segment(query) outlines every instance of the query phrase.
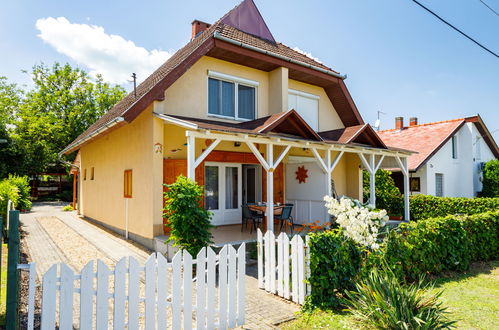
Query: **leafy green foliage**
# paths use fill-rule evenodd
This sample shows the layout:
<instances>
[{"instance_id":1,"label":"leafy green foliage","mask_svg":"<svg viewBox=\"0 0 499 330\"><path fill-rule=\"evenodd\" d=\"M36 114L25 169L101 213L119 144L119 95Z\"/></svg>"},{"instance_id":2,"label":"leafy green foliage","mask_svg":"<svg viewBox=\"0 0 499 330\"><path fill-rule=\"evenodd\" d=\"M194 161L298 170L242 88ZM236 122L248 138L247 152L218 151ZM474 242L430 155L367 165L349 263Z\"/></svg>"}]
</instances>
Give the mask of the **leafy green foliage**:
<instances>
[{"instance_id":1,"label":"leafy green foliage","mask_svg":"<svg viewBox=\"0 0 499 330\"><path fill-rule=\"evenodd\" d=\"M403 197L400 192L391 176L391 172L380 168L375 175L375 184L376 206L379 209L385 209L389 215L396 216L402 216L404 208L403 203ZM369 200L370 192L370 177L368 171L363 171L363 187L364 201Z\"/></svg>"},{"instance_id":2,"label":"leafy green foliage","mask_svg":"<svg viewBox=\"0 0 499 330\"><path fill-rule=\"evenodd\" d=\"M9 175L9 177L0 181L0 214L5 220L7 213L8 200L11 200L14 206L18 209L24 210L28 210L31 208L30 193L29 180L27 176L22 177L20 176Z\"/></svg>"},{"instance_id":3,"label":"leafy green foliage","mask_svg":"<svg viewBox=\"0 0 499 330\"><path fill-rule=\"evenodd\" d=\"M487 162L485 165L483 173L483 182L482 197L499 197L499 159L495 159Z\"/></svg>"},{"instance_id":4,"label":"leafy green foliage","mask_svg":"<svg viewBox=\"0 0 499 330\"><path fill-rule=\"evenodd\" d=\"M66 212L71 211L73 211L74 210L72 206L73 205L67 205L63 207L62 210Z\"/></svg>"},{"instance_id":5,"label":"leafy green foliage","mask_svg":"<svg viewBox=\"0 0 499 330\"><path fill-rule=\"evenodd\" d=\"M19 193L18 188L7 180L3 180L1 181L0 182L0 216L2 216L4 220L5 219L6 219L7 212L8 202L10 199L14 205L17 205L19 198Z\"/></svg>"},{"instance_id":6,"label":"leafy green foliage","mask_svg":"<svg viewBox=\"0 0 499 330\"><path fill-rule=\"evenodd\" d=\"M344 294L346 290L353 289L354 281L361 267L362 253L361 249L352 240L347 238L342 233L340 228L333 230L309 234L310 262L310 273L309 282L312 288L311 293L307 298L306 308L318 307L323 308L334 308L340 306Z\"/></svg>"},{"instance_id":7,"label":"leafy green foliage","mask_svg":"<svg viewBox=\"0 0 499 330\"><path fill-rule=\"evenodd\" d=\"M499 210L478 214L462 217L458 217L465 231L466 231L469 242L469 253L472 261L484 261L495 260L499 255Z\"/></svg>"},{"instance_id":8,"label":"leafy green foliage","mask_svg":"<svg viewBox=\"0 0 499 330\"><path fill-rule=\"evenodd\" d=\"M8 144L0 147L8 150L8 157L0 157L0 175L6 176L6 173L33 174L53 170L61 171L63 167L58 163L57 154L99 118L125 95L124 89L119 86L111 86L98 77L95 81L91 80L87 73L78 68L73 68L68 64L62 65L56 62L51 68L42 64L34 66L31 73L34 87L30 90L25 92L6 82L5 78L0 80L0 107L7 103L9 122L13 127L8 133Z\"/></svg>"},{"instance_id":9,"label":"leafy green foliage","mask_svg":"<svg viewBox=\"0 0 499 330\"><path fill-rule=\"evenodd\" d=\"M192 256L196 256L201 249L211 243L212 236L209 230L213 227L211 224L211 213L202 207L203 192L203 188L193 181L183 176L179 176L176 182L165 186L169 189L165 193L165 200L164 217L168 219L171 231L168 241L172 241L174 245L189 252Z\"/></svg>"},{"instance_id":10,"label":"leafy green foliage","mask_svg":"<svg viewBox=\"0 0 499 330\"><path fill-rule=\"evenodd\" d=\"M464 214L468 215L486 212L490 210L495 210L499 209L499 198L473 198L451 197L438 197L427 195L416 195L410 197L410 204L411 220L418 220L457 214Z\"/></svg>"},{"instance_id":11,"label":"leafy green foliage","mask_svg":"<svg viewBox=\"0 0 499 330\"><path fill-rule=\"evenodd\" d=\"M16 207L22 210L30 210L32 205L30 198L30 193L31 189L29 185L29 178L26 176L9 175L7 180L13 185L17 188L19 196L18 201Z\"/></svg>"},{"instance_id":12,"label":"leafy green foliage","mask_svg":"<svg viewBox=\"0 0 499 330\"><path fill-rule=\"evenodd\" d=\"M347 292L346 304L350 312L368 325L377 329L446 329L452 327L455 322L447 319L447 311L439 301L442 291L432 294L427 292L433 289L432 285L425 284L422 278L415 282L407 285L400 281L387 266L373 267L368 275L356 284L356 290Z\"/></svg>"}]
</instances>

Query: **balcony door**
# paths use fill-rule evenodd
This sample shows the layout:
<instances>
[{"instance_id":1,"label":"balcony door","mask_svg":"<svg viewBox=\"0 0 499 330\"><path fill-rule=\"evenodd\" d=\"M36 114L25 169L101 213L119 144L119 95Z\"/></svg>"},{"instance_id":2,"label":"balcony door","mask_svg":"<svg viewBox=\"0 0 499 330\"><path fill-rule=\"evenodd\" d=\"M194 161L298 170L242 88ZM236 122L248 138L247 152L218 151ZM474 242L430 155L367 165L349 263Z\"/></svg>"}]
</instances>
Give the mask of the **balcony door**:
<instances>
[{"instance_id":1,"label":"balcony door","mask_svg":"<svg viewBox=\"0 0 499 330\"><path fill-rule=\"evenodd\" d=\"M212 225L222 225L237 224L241 223L242 209L241 211L242 197L242 168L241 164L231 163L220 163L206 162L204 167L205 175L205 208L213 213L212 220Z\"/></svg>"}]
</instances>

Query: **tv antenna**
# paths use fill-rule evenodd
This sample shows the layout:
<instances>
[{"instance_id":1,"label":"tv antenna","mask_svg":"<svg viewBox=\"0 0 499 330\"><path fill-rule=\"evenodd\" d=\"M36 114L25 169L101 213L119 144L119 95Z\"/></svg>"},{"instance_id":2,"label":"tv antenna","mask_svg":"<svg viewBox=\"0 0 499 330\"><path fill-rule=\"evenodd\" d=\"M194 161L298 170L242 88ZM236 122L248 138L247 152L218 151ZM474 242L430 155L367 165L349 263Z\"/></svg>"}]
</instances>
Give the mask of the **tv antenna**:
<instances>
[{"instance_id":1,"label":"tv antenna","mask_svg":"<svg viewBox=\"0 0 499 330\"><path fill-rule=\"evenodd\" d=\"M136 83L137 77L136 73L132 73L132 75L131 75L133 80L134 90L134 97L137 98L136 89Z\"/></svg>"},{"instance_id":2,"label":"tv antenna","mask_svg":"<svg viewBox=\"0 0 499 330\"><path fill-rule=\"evenodd\" d=\"M380 123L381 125L380 118L380 114L387 114L383 112L378 110L377 113L377 119L374 126L378 132L380 129Z\"/></svg>"}]
</instances>

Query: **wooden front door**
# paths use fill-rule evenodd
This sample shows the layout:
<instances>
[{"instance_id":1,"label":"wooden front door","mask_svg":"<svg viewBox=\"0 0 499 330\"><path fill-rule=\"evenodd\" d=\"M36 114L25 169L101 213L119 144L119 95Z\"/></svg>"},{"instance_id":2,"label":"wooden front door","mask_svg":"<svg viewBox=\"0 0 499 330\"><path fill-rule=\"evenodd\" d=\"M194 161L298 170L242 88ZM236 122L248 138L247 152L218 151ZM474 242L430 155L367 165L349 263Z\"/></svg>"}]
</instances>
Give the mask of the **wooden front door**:
<instances>
[{"instance_id":1,"label":"wooden front door","mask_svg":"<svg viewBox=\"0 0 499 330\"><path fill-rule=\"evenodd\" d=\"M284 193L284 167L283 163L280 163L274 172L273 176L274 184L274 195L273 199L274 203L284 203L285 194ZM267 180L266 179L267 175L265 170L266 169L262 168L262 190L263 200L266 201L267 199L267 188L266 184Z\"/></svg>"}]
</instances>

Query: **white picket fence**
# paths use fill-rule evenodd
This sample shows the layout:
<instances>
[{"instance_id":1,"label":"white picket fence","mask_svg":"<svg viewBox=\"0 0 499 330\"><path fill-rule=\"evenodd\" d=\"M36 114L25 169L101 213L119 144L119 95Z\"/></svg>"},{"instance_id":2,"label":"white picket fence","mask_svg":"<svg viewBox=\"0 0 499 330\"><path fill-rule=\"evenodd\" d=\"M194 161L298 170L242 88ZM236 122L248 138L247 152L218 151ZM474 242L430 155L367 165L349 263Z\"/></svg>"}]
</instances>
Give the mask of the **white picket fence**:
<instances>
[{"instance_id":1,"label":"white picket fence","mask_svg":"<svg viewBox=\"0 0 499 330\"><path fill-rule=\"evenodd\" d=\"M245 321L245 243L236 251L232 245L225 245L217 255L211 248L202 248L194 261L189 253L179 251L169 263L162 254L153 253L142 267L133 257L123 258L116 265L114 270L110 270L106 264L98 259L96 273L94 269L94 262L90 261L82 270L80 274L75 274L71 268L64 264L57 265L53 265L43 276L42 284L41 329L54 329L57 321L60 329L72 329L73 325L82 329L179 329L225 329L243 325ZM28 319L33 319L34 301L30 301L28 308ZM79 315L74 315L73 310L79 311ZM192 268L196 264L195 277ZM31 321L29 329L34 328Z\"/></svg>"},{"instance_id":2,"label":"white picket fence","mask_svg":"<svg viewBox=\"0 0 499 330\"><path fill-rule=\"evenodd\" d=\"M308 237L305 238L305 243L301 235L296 235L290 240L286 233L282 233L276 238L272 231L267 231L264 236L258 228L257 236L258 248L258 283L260 288L284 298L299 304L303 304L307 295L309 294L310 287L306 282L309 272L309 258L307 245Z\"/></svg>"}]
</instances>

